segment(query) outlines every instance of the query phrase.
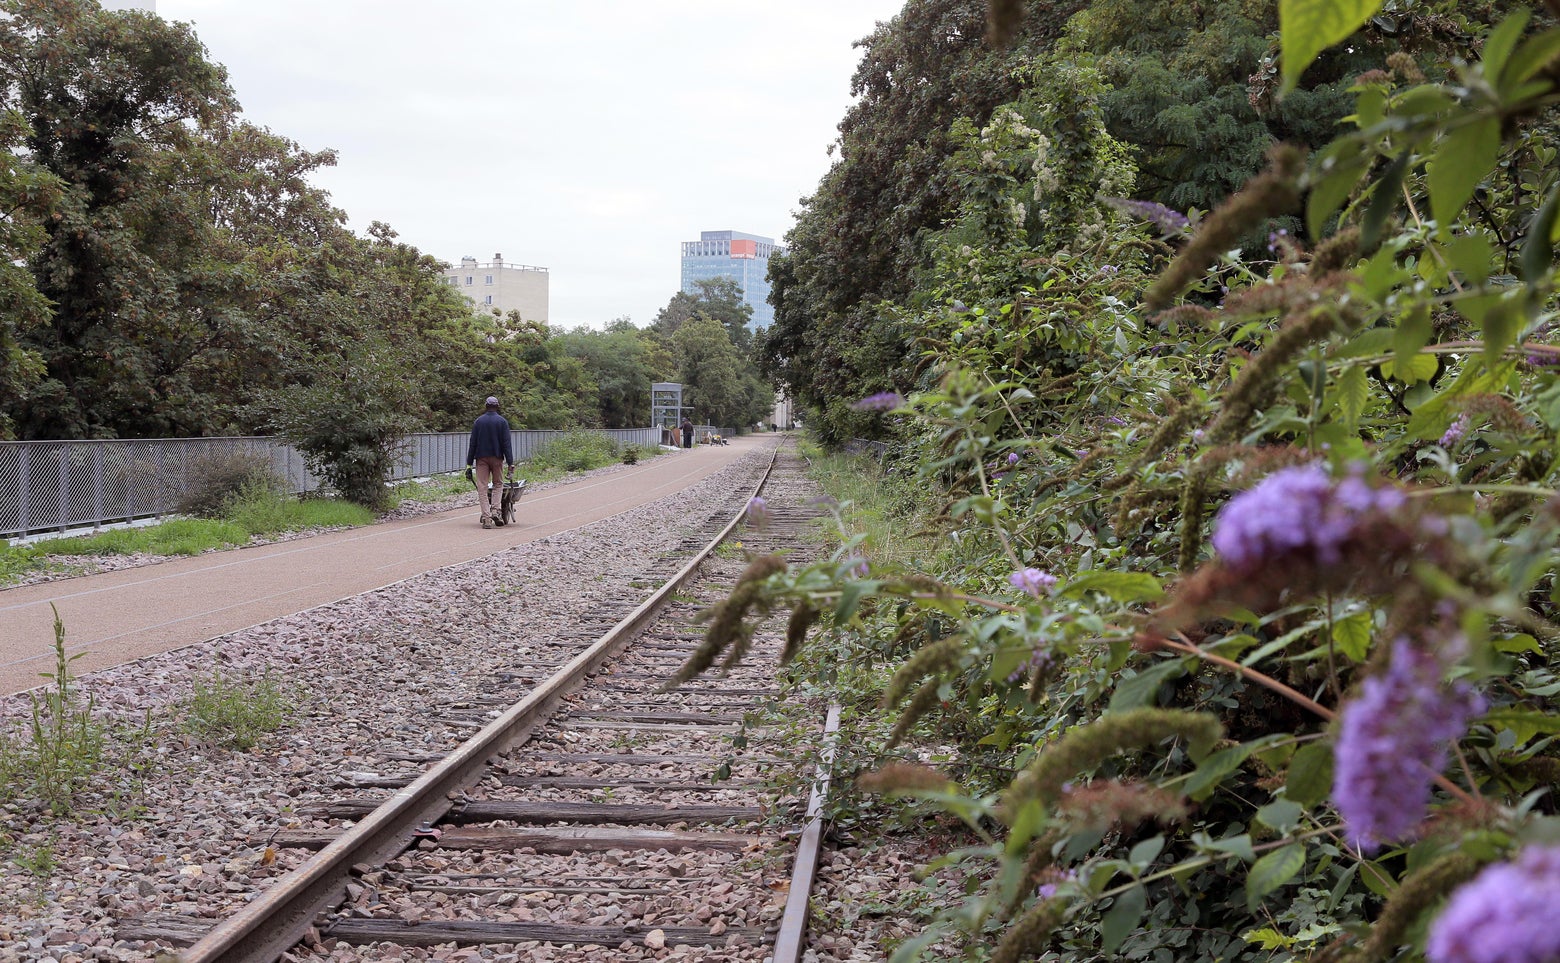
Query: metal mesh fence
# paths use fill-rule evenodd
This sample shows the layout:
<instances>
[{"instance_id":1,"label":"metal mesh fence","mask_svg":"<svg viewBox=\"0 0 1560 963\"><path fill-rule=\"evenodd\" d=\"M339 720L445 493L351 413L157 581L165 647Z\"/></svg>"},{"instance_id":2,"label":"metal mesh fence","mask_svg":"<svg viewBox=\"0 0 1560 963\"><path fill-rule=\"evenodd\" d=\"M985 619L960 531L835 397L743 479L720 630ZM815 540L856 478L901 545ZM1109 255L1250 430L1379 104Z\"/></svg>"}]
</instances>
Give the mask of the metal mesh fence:
<instances>
[{"instance_id":1,"label":"metal mesh fence","mask_svg":"<svg viewBox=\"0 0 1560 963\"><path fill-rule=\"evenodd\" d=\"M320 487L299 451L274 438L235 438L0 442L0 539L163 515L175 512L205 474L220 460L242 455L265 461L291 492L302 493ZM460 470L464 465L469 435L464 433L423 433L410 436L400 455L392 481ZM515 431L513 437L516 461L526 461L543 443L570 433L557 431ZM657 444L657 428L602 430L619 446Z\"/></svg>"}]
</instances>

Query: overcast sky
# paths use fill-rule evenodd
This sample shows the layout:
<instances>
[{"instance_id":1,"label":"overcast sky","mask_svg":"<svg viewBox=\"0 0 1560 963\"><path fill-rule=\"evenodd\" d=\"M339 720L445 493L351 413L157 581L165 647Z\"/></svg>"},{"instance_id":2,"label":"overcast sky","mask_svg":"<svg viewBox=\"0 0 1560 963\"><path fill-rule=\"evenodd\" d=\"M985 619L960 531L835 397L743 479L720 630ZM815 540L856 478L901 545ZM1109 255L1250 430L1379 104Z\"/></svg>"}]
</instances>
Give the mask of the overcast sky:
<instances>
[{"instance_id":1,"label":"overcast sky","mask_svg":"<svg viewBox=\"0 0 1560 963\"><path fill-rule=\"evenodd\" d=\"M837 124L850 104L849 81L862 52L851 44L897 14L903 0L785 0L760 4L701 0L494 0L482 4L407 0L156 0L160 17L192 23L213 60L224 65L246 118L311 150L339 150L339 166L316 177L361 234L374 219L390 223L404 241L446 262L466 255L548 267L552 324L599 326L624 315L643 328L678 289L680 245L707 230L737 230L783 239L800 204L828 169Z\"/></svg>"}]
</instances>

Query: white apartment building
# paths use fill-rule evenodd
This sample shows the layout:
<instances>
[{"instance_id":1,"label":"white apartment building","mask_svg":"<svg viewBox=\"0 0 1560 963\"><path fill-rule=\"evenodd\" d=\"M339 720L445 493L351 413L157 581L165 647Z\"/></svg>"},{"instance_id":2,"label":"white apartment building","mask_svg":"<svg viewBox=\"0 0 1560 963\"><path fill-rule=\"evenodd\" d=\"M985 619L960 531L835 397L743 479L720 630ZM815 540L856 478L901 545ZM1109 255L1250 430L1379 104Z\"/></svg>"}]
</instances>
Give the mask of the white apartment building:
<instances>
[{"instance_id":1,"label":"white apartment building","mask_svg":"<svg viewBox=\"0 0 1560 963\"><path fill-rule=\"evenodd\" d=\"M545 322L549 320L549 275L548 268L505 262L501 253L495 253L491 262L480 262L474 257L464 256L457 265L445 270L446 282L461 291L480 309L506 313L514 309L524 320Z\"/></svg>"}]
</instances>

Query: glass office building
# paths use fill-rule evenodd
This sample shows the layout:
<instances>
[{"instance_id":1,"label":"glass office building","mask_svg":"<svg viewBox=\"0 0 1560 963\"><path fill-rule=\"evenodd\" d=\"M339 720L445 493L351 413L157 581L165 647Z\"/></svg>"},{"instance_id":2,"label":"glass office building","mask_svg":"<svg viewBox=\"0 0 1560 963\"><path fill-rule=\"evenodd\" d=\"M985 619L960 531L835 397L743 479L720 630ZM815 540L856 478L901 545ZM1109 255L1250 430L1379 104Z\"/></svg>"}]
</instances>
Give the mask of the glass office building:
<instances>
[{"instance_id":1,"label":"glass office building","mask_svg":"<svg viewBox=\"0 0 1560 963\"><path fill-rule=\"evenodd\" d=\"M756 330L767 328L773 321L773 308L768 302L771 286L767 277L770 255L782 251L771 238L727 230L701 232L699 241L682 242L681 291L692 294L698 293L695 282L722 277L733 279L740 287L745 301L753 310L751 325Z\"/></svg>"}]
</instances>

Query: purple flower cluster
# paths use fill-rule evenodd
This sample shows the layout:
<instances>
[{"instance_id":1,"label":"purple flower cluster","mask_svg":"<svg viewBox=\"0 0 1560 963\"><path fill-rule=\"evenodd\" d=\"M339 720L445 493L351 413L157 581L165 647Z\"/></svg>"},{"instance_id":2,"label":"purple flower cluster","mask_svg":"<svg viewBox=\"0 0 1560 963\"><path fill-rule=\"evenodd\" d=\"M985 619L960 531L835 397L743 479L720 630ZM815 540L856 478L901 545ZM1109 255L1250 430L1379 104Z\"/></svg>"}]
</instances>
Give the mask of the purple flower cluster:
<instances>
[{"instance_id":1,"label":"purple flower cluster","mask_svg":"<svg viewBox=\"0 0 1560 963\"><path fill-rule=\"evenodd\" d=\"M1049 591L1057 582L1056 577L1042 570L1032 567L1028 567L1012 573L1009 577L1010 584L1032 596L1038 598L1045 592Z\"/></svg>"},{"instance_id":2,"label":"purple flower cluster","mask_svg":"<svg viewBox=\"0 0 1560 963\"><path fill-rule=\"evenodd\" d=\"M1447 428L1440 440L1441 447L1450 448L1463 438L1469 425L1469 416L1464 412Z\"/></svg>"},{"instance_id":3,"label":"purple flower cluster","mask_svg":"<svg viewBox=\"0 0 1560 963\"><path fill-rule=\"evenodd\" d=\"M1107 197L1102 199L1108 204L1123 213L1154 225L1166 236L1176 235L1187 229L1190 223L1189 219L1183 214L1156 202Z\"/></svg>"},{"instance_id":4,"label":"purple flower cluster","mask_svg":"<svg viewBox=\"0 0 1560 963\"><path fill-rule=\"evenodd\" d=\"M1463 735L1469 719L1483 710L1483 699L1466 684L1444 685L1442 662L1435 654L1416 647L1403 637L1395 642L1387 672L1365 679L1358 694L1342 711L1335 750L1334 803L1344 821L1347 841L1369 852L1383 842L1404 839L1422 822L1430 798L1433 780L1447 762L1447 744Z\"/></svg>"},{"instance_id":5,"label":"purple flower cluster","mask_svg":"<svg viewBox=\"0 0 1560 963\"><path fill-rule=\"evenodd\" d=\"M1049 649L1040 648L1033 650L1028 658L1008 675L1008 682L1017 683L1026 680L1037 670L1048 670L1055 663L1055 657Z\"/></svg>"},{"instance_id":6,"label":"purple flower cluster","mask_svg":"<svg viewBox=\"0 0 1560 963\"><path fill-rule=\"evenodd\" d=\"M769 519L769 513L766 500L761 496L755 496L750 499L746 512L746 521L749 526L761 529L766 526Z\"/></svg>"},{"instance_id":7,"label":"purple flower cluster","mask_svg":"<svg viewBox=\"0 0 1560 963\"><path fill-rule=\"evenodd\" d=\"M903 403L903 399L897 392L887 391L874 394L861 399L851 405L852 409L864 411L888 411L900 407Z\"/></svg>"},{"instance_id":8,"label":"purple flower cluster","mask_svg":"<svg viewBox=\"0 0 1560 963\"><path fill-rule=\"evenodd\" d=\"M1373 514L1396 511L1406 500L1402 491L1389 486L1373 488L1356 473L1335 483L1321 465L1286 468L1273 473L1253 488L1234 497L1216 517L1212 539L1214 547L1232 566L1245 566L1275 557L1303 553L1311 556L1322 565L1339 562L1343 545L1355 534L1361 522Z\"/></svg>"},{"instance_id":9,"label":"purple flower cluster","mask_svg":"<svg viewBox=\"0 0 1560 963\"><path fill-rule=\"evenodd\" d=\"M1425 954L1430 963L1552 963L1560 958L1560 928L1554 925L1553 916L1560 903L1560 845L1526 847L1513 862L1490 865L1452 894L1446 906L1430 925Z\"/></svg>"}]
</instances>

